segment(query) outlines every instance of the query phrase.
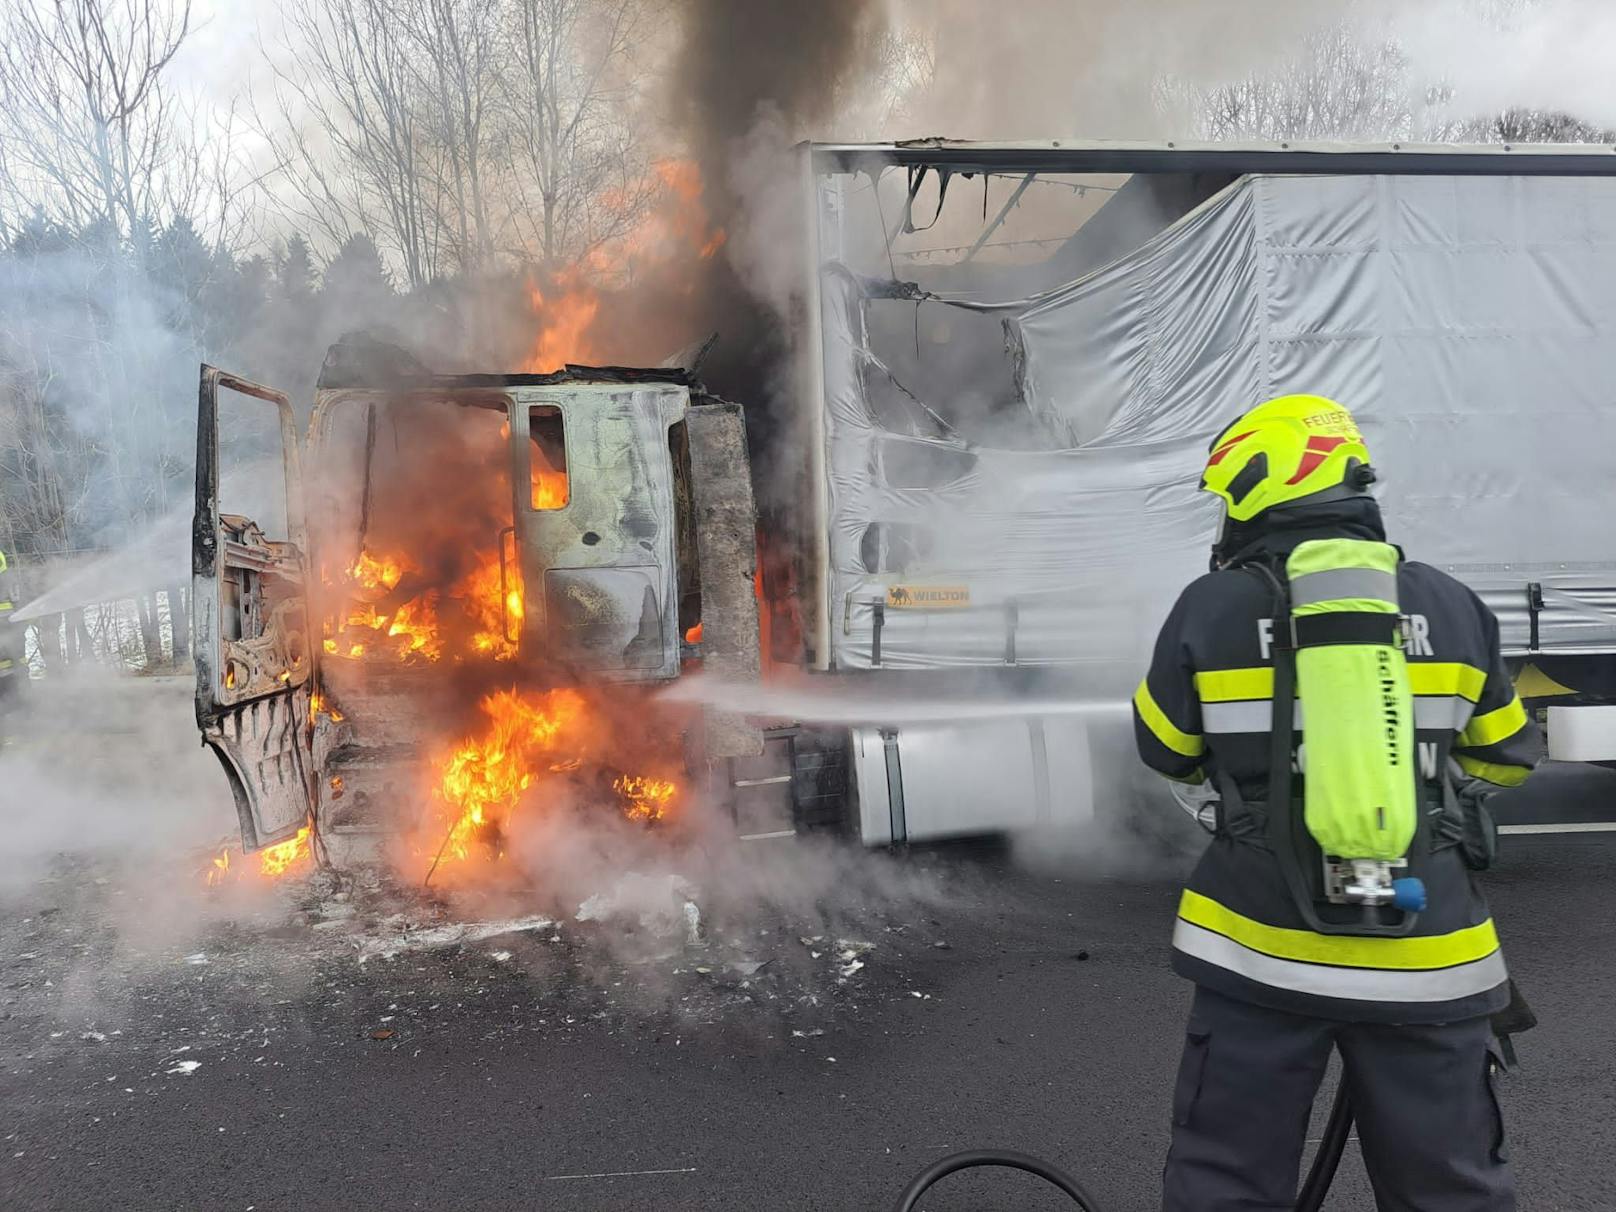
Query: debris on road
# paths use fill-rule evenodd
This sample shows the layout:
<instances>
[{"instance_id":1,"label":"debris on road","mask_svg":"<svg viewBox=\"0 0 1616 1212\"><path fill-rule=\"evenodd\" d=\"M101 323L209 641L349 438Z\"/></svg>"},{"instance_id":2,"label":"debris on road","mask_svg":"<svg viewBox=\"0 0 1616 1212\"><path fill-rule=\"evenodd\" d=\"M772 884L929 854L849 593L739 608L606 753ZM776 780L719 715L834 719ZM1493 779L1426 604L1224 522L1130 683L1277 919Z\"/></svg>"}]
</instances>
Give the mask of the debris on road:
<instances>
[{"instance_id":1,"label":"debris on road","mask_svg":"<svg viewBox=\"0 0 1616 1212\"><path fill-rule=\"evenodd\" d=\"M401 933L391 937L366 939L360 946L358 959L361 965L374 958L391 959L407 952L440 949L478 942L505 934L526 933L553 928L557 923L549 917L533 915L527 917L481 922L456 922L432 927L411 929L407 924Z\"/></svg>"},{"instance_id":2,"label":"debris on road","mask_svg":"<svg viewBox=\"0 0 1616 1212\"><path fill-rule=\"evenodd\" d=\"M581 922L620 922L626 919L637 922L640 928L655 937L670 938L683 932L687 946L701 943L701 914L695 900L697 893L689 881L674 873L655 875L638 872L626 872L609 889L590 896L578 908L574 918Z\"/></svg>"}]
</instances>

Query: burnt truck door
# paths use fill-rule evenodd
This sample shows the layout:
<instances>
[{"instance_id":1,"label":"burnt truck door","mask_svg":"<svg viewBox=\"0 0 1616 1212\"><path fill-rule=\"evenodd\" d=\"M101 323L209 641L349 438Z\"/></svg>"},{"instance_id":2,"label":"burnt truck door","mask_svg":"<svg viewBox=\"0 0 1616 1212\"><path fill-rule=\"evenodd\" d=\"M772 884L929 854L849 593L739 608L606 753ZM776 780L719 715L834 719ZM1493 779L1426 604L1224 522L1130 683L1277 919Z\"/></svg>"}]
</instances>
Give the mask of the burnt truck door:
<instances>
[{"instance_id":1,"label":"burnt truck door","mask_svg":"<svg viewBox=\"0 0 1616 1212\"><path fill-rule=\"evenodd\" d=\"M525 659L545 661L590 677L627 682L676 678L680 657L675 504L668 429L683 419L690 404L686 387L669 383L579 382L512 389L511 418L515 549L524 591L521 644Z\"/></svg>"},{"instance_id":2,"label":"burnt truck door","mask_svg":"<svg viewBox=\"0 0 1616 1212\"><path fill-rule=\"evenodd\" d=\"M193 555L192 620L197 681L196 713L203 740L219 758L234 794L244 848L249 852L290 838L304 825L313 807L314 770L310 722L315 653L308 640L307 555L299 450L291 404L285 394L203 364L199 394ZM250 517L220 513L219 395L224 388L245 404L262 401L276 409L284 486L286 535L274 538Z\"/></svg>"}]
</instances>

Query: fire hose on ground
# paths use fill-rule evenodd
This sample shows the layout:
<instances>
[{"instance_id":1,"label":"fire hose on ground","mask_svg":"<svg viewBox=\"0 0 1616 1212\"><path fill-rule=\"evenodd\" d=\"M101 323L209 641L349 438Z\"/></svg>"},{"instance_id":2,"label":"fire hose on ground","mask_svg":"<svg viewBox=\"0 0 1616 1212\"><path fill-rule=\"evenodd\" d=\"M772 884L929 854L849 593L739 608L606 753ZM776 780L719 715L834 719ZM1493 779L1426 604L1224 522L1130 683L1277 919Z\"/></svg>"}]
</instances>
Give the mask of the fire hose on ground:
<instances>
[{"instance_id":1,"label":"fire hose on ground","mask_svg":"<svg viewBox=\"0 0 1616 1212\"><path fill-rule=\"evenodd\" d=\"M1086 1212L1100 1212L1099 1205L1076 1180L1058 1167L1042 1159L1015 1151L984 1149L951 1154L930 1165L910 1182L894 1206L894 1212L914 1212L922 1195L944 1178L964 1170L989 1167L1014 1169L1032 1174L1065 1193L1075 1205ZM1337 1088L1319 1147L1300 1189L1295 1207L1296 1212L1319 1212L1339 1166L1352 1127L1352 1111L1344 1082Z\"/></svg>"}]
</instances>

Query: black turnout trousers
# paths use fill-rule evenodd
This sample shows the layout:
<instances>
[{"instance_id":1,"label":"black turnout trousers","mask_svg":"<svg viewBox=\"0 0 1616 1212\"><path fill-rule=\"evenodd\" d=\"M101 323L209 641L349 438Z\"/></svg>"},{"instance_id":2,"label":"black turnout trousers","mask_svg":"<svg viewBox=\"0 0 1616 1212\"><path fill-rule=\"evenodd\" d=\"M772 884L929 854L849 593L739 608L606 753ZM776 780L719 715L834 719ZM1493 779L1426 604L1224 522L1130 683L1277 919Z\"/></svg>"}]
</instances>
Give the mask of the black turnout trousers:
<instances>
[{"instance_id":1,"label":"black turnout trousers","mask_svg":"<svg viewBox=\"0 0 1616 1212\"><path fill-rule=\"evenodd\" d=\"M1490 1022L1486 1017L1441 1024L1405 1025L1336 1021L1296 1015L1233 999L1197 986L1174 1096L1172 1142L1164 1174L1164 1212L1288 1212L1294 1204L1310 1111L1334 1047L1340 1049L1359 1142L1381 1212L1514 1212L1515 1194L1493 1082L1499 1063Z\"/></svg>"}]
</instances>

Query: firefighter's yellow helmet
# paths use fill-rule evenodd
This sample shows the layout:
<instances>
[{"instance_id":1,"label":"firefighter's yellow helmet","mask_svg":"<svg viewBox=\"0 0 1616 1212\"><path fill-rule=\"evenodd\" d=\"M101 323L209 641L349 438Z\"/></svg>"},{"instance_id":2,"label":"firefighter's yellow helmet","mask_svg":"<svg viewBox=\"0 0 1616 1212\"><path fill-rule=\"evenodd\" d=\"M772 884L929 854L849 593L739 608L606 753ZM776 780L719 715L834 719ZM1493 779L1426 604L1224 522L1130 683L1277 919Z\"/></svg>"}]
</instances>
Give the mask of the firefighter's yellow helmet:
<instances>
[{"instance_id":1,"label":"firefighter's yellow helmet","mask_svg":"<svg viewBox=\"0 0 1616 1212\"><path fill-rule=\"evenodd\" d=\"M1229 520L1247 522L1267 510L1339 490L1361 493L1374 478L1367 449L1350 411L1328 398L1310 395L1288 395L1269 400L1252 409L1222 431L1211 445L1200 487L1224 500Z\"/></svg>"}]
</instances>

